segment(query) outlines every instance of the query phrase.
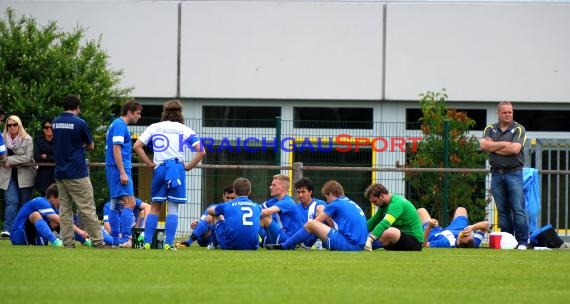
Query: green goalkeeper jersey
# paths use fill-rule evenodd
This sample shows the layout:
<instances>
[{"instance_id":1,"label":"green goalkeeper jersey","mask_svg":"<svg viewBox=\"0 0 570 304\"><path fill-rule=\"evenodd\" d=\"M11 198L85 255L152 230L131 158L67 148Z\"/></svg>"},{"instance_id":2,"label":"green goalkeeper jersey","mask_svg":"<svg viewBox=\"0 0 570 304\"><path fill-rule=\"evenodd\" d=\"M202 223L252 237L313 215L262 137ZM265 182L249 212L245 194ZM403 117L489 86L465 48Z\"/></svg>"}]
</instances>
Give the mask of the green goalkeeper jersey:
<instances>
[{"instance_id":1,"label":"green goalkeeper jersey","mask_svg":"<svg viewBox=\"0 0 570 304\"><path fill-rule=\"evenodd\" d=\"M413 204L409 201L401 196L392 194L390 201L390 203L383 207L379 207L377 211L367 222L368 231L376 237L380 237L384 231L390 227L394 227L407 234L415 238L422 243L424 239L422 225L418 214Z\"/></svg>"}]
</instances>

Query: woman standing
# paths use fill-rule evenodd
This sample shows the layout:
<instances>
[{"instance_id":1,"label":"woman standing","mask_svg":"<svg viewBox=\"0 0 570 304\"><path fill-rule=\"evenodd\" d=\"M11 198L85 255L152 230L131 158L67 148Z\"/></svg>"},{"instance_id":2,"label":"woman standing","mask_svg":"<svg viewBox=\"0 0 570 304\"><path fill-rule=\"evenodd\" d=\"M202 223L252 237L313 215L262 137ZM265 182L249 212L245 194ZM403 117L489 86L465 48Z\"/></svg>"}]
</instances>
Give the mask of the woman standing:
<instances>
[{"instance_id":1,"label":"woman standing","mask_svg":"<svg viewBox=\"0 0 570 304\"><path fill-rule=\"evenodd\" d=\"M44 120L42 124L43 132L34 139L34 160L39 163L54 163L53 152L53 132L51 124L52 118ZM35 179L35 189L40 192L41 196L45 196L45 193L48 186L55 183L54 172L54 166L38 166L37 173Z\"/></svg>"},{"instance_id":2,"label":"woman standing","mask_svg":"<svg viewBox=\"0 0 570 304\"><path fill-rule=\"evenodd\" d=\"M25 130L19 117L14 115L8 117L4 126L3 137L7 151L7 156L4 163L0 168L0 189L5 190L4 194L5 206L5 217L4 226L2 230L2 237L9 237L13 222L21 205L31 199L35 177L35 168L32 166L21 166L21 164L33 162L33 141L31 137Z\"/></svg>"}]
</instances>

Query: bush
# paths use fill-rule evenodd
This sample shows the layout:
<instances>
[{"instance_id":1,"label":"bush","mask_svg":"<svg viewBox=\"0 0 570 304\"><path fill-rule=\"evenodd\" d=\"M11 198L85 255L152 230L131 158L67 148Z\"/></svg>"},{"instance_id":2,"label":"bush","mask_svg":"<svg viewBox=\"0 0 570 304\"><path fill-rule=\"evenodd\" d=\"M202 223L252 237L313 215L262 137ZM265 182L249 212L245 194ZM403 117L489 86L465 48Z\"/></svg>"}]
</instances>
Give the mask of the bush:
<instances>
[{"instance_id":1,"label":"bush","mask_svg":"<svg viewBox=\"0 0 570 304\"><path fill-rule=\"evenodd\" d=\"M467 134L476 123L465 114L454 109L447 109L446 104L447 94L445 89L440 92L433 92L429 91L421 95L420 105L423 116L420 120L423 139L419 142L416 153L409 155L409 167L422 168L441 168L445 167L444 159L447 158L449 168L483 168L487 155L479 151L478 139ZM471 221L483 220L485 216L485 173L449 173L448 195L449 201L447 210L442 210L442 203L444 199L444 173L432 172L408 172L405 177L416 192L420 207L426 208L435 217L439 217L441 222L444 216L450 217L458 206L466 207L469 212ZM444 155L444 140L449 139L449 147L448 154ZM444 122L449 123L449 129L447 135L444 131Z\"/></svg>"},{"instance_id":2,"label":"bush","mask_svg":"<svg viewBox=\"0 0 570 304\"><path fill-rule=\"evenodd\" d=\"M131 88L119 88L118 84L123 72L111 70L108 63L108 56L101 46L99 41L85 41L83 28L78 28L69 33L61 31L54 20L41 27L32 16L17 17L13 8L8 8L5 13L6 18L0 19L0 100L7 115L15 114L23 118L26 129L33 135L39 129L43 119L57 116L62 110L61 102L67 94L77 94L82 98L81 116L89 124L96 142L94 151L89 153L90 161L104 161L104 141L106 129L113 116L111 108L128 98ZM92 179L93 185L97 192L106 191L105 179Z\"/></svg>"}]
</instances>

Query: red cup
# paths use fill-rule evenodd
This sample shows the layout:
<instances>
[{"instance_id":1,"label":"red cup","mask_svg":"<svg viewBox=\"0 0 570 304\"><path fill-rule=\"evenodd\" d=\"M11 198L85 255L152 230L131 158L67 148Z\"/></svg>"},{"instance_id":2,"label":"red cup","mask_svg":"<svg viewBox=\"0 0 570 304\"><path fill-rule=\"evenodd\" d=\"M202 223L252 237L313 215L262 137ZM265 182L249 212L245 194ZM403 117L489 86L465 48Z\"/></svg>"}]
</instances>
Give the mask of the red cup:
<instances>
[{"instance_id":1,"label":"red cup","mask_svg":"<svg viewBox=\"0 0 570 304\"><path fill-rule=\"evenodd\" d=\"M489 248L496 249L501 249L501 242L502 234L500 233L493 233L489 234Z\"/></svg>"}]
</instances>

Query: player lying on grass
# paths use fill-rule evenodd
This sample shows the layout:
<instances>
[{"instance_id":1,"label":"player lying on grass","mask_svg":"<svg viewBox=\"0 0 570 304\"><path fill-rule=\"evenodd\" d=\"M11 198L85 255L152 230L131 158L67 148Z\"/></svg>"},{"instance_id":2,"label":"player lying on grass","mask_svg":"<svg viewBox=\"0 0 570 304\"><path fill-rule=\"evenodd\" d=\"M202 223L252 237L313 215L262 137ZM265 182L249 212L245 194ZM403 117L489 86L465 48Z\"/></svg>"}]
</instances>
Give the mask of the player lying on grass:
<instances>
[{"instance_id":1,"label":"player lying on grass","mask_svg":"<svg viewBox=\"0 0 570 304\"><path fill-rule=\"evenodd\" d=\"M458 207L455 211L452 222L446 227L439 227L438 220L431 218L429 212L424 208L419 208L417 211L422 223L424 231L424 238L423 247L446 248L476 248L480 247L481 242L485 234L488 230L489 224L487 221L482 221L469 226L468 214L466 209L462 207Z\"/></svg>"}]
</instances>

